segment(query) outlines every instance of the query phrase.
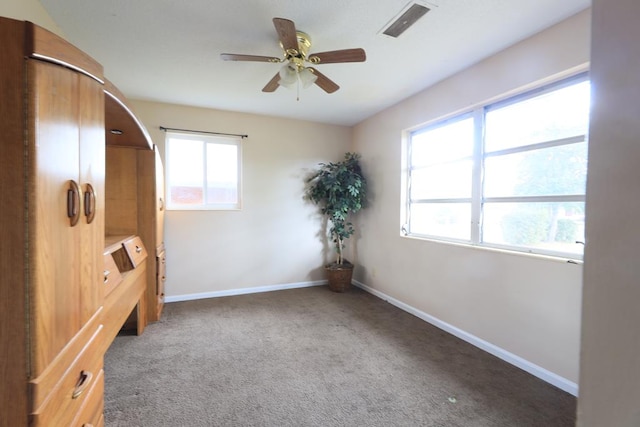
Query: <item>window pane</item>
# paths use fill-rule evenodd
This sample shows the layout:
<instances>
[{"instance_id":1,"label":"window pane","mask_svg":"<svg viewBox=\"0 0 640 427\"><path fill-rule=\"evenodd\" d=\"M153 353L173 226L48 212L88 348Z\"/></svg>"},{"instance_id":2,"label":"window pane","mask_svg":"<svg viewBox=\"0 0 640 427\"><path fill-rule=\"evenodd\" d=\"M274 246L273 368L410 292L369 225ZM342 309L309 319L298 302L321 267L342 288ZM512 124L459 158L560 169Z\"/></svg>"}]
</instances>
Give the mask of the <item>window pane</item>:
<instances>
[{"instance_id":1,"label":"window pane","mask_svg":"<svg viewBox=\"0 0 640 427\"><path fill-rule=\"evenodd\" d=\"M484 226L482 242L517 246L535 249L575 254L581 254L584 246L575 242L584 240L584 202L561 202L559 203L485 203L483 207Z\"/></svg>"},{"instance_id":2,"label":"window pane","mask_svg":"<svg viewBox=\"0 0 640 427\"><path fill-rule=\"evenodd\" d=\"M485 151L488 152L510 148L586 134L588 127L590 96L590 85L588 81L584 81L532 98L494 110L490 109L486 114L485 145Z\"/></svg>"},{"instance_id":3,"label":"window pane","mask_svg":"<svg viewBox=\"0 0 640 427\"><path fill-rule=\"evenodd\" d=\"M411 139L411 166L417 167L450 161L472 156L473 152L474 137L473 118L464 119L456 121L421 132L412 134Z\"/></svg>"},{"instance_id":4,"label":"window pane","mask_svg":"<svg viewBox=\"0 0 640 427\"><path fill-rule=\"evenodd\" d=\"M191 133L187 134L167 132L166 146L167 170L166 177L167 181L166 186L168 193L167 210L215 210L240 209L241 205L241 165L241 139L237 138L213 136L207 134Z\"/></svg>"},{"instance_id":5,"label":"window pane","mask_svg":"<svg viewBox=\"0 0 640 427\"><path fill-rule=\"evenodd\" d=\"M587 166L587 143L583 142L512 154L489 157L485 159L484 193L486 197L533 196L556 195L580 195L585 193Z\"/></svg>"},{"instance_id":6,"label":"window pane","mask_svg":"<svg viewBox=\"0 0 640 427\"><path fill-rule=\"evenodd\" d=\"M411 216L410 233L466 240L470 240L471 203L432 203L430 204L411 204Z\"/></svg>"},{"instance_id":7,"label":"window pane","mask_svg":"<svg viewBox=\"0 0 640 427\"><path fill-rule=\"evenodd\" d=\"M203 142L195 140L172 139L168 145L168 153L170 172L170 184L169 189L170 199L170 203L177 204L200 204L204 203L203 192Z\"/></svg>"},{"instance_id":8,"label":"window pane","mask_svg":"<svg viewBox=\"0 0 640 427\"><path fill-rule=\"evenodd\" d=\"M411 200L422 199L455 198L470 198L471 194L472 172L473 164L471 160L466 160L453 163L440 164L411 171Z\"/></svg>"},{"instance_id":9,"label":"window pane","mask_svg":"<svg viewBox=\"0 0 640 427\"><path fill-rule=\"evenodd\" d=\"M233 145L219 144L207 144L207 203L212 204L233 204L238 202L238 151L237 146Z\"/></svg>"}]
</instances>

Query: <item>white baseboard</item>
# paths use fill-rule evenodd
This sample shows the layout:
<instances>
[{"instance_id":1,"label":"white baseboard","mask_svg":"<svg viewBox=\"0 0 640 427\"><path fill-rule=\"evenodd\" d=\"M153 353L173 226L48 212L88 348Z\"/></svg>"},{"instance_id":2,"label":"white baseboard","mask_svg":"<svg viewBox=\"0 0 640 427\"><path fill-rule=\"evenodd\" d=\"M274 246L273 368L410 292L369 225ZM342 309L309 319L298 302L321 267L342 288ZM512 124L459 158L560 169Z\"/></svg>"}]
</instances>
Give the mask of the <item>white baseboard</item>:
<instances>
[{"instance_id":1,"label":"white baseboard","mask_svg":"<svg viewBox=\"0 0 640 427\"><path fill-rule=\"evenodd\" d=\"M218 291L170 296L165 296L165 303L168 303L202 299L229 296L266 292L290 289L326 285L328 281L324 280L319 281L314 281L302 282L255 287Z\"/></svg>"},{"instance_id":2,"label":"white baseboard","mask_svg":"<svg viewBox=\"0 0 640 427\"><path fill-rule=\"evenodd\" d=\"M366 291L415 316L459 338L503 360L551 384L572 395L577 396L579 388L577 384L571 381L532 363L518 356L492 344L458 328L387 295L360 282L354 280L353 284Z\"/></svg>"},{"instance_id":3,"label":"white baseboard","mask_svg":"<svg viewBox=\"0 0 640 427\"><path fill-rule=\"evenodd\" d=\"M530 362L521 357L507 351L443 321L368 286L354 279L353 284L379 298L463 340L547 382L574 396L578 396L578 385L571 381ZM245 288L210 292L169 296L165 297L165 303L167 303L248 294L325 285L328 283L325 279L320 281L313 281Z\"/></svg>"}]
</instances>

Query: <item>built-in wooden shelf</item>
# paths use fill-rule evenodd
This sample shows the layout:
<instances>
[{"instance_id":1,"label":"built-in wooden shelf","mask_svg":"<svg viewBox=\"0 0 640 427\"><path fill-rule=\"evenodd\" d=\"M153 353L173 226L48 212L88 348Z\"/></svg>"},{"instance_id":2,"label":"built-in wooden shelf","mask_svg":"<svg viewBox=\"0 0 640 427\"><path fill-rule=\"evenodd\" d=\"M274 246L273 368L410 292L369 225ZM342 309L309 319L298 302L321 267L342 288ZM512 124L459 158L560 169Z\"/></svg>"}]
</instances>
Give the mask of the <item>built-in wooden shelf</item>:
<instances>
[{"instance_id":1,"label":"built-in wooden shelf","mask_svg":"<svg viewBox=\"0 0 640 427\"><path fill-rule=\"evenodd\" d=\"M105 130L106 144L109 146L116 146L127 147L146 150L153 150L153 143L146 129L133 112L124 96L110 81L105 79L104 87L105 99Z\"/></svg>"}]
</instances>

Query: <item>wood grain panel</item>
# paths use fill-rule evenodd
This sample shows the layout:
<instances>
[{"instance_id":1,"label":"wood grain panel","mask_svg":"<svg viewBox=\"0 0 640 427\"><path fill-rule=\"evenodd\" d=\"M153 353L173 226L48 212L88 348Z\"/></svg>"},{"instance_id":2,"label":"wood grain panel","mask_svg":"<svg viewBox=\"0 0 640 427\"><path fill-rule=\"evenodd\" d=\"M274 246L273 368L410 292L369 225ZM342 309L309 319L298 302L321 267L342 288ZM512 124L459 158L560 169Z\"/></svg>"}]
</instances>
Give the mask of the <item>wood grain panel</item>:
<instances>
[{"instance_id":1,"label":"wood grain panel","mask_svg":"<svg viewBox=\"0 0 640 427\"><path fill-rule=\"evenodd\" d=\"M103 278L103 258L105 219L105 147L104 124L104 93L101 84L83 75L79 75L79 102L81 106L79 113L79 119L80 169L79 173L81 190L85 193L92 189L95 199L95 214L90 224L86 213L86 209L88 205L85 199L83 214L78 225L81 231L81 237L80 246L82 267L80 277L80 290L81 324L85 323L102 303L104 293Z\"/></svg>"},{"instance_id":2,"label":"wood grain panel","mask_svg":"<svg viewBox=\"0 0 640 427\"><path fill-rule=\"evenodd\" d=\"M27 382L25 380L28 376L25 318L26 314L27 279L24 268L26 247L25 211L23 202L26 189L24 163L24 116L25 106L23 92L25 70L24 53L24 40L25 26L23 22L0 17L0 95L0 166L0 237L0 270L3 276L0 282L0 376L2 383L0 390L0 427L10 427L27 424L28 406Z\"/></svg>"},{"instance_id":3,"label":"wood grain panel","mask_svg":"<svg viewBox=\"0 0 640 427\"><path fill-rule=\"evenodd\" d=\"M134 308L138 304L144 293L146 283L145 279L146 275L146 260L135 269L123 274L123 280L114 290L105 297L104 318L105 332L103 346L104 352L109 347Z\"/></svg>"},{"instance_id":4,"label":"wood grain panel","mask_svg":"<svg viewBox=\"0 0 640 427\"><path fill-rule=\"evenodd\" d=\"M156 321L160 320L161 315L164 305L164 289L166 278L166 258L164 244L164 222L166 199L164 169L160 155L156 145L155 150L156 193L156 216L155 220L156 232L156 251L158 253L158 265L156 271L156 297L155 318L149 319Z\"/></svg>"},{"instance_id":5,"label":"wood grain panel","mask_svg":"<svg viewBox=\"0 0 640 427\"><path fill-rule=\"evenodd\" d=\"M63 376L56 378L59 380L49 398L44 401L42 405L34 411L33 418L36 425L47 426L66 426L71 425L73 419L81 409L84 403L90 396L90 389L98 383L103 366L103 354L100 350L103 339L102 335L103 331L102 324L79 354L67 372ZM73 397L84 374L89 375L85 380L86 388L77 397Z\"/></svg>"},{"instance_id":6,"label":"wood grain panel","mask_svg":"<svg viewBox=\"0 0 640 427\"><path fill-rule=\"evenodd\" d=\"M156 247L159 247L164 244L164 221L166 202L164 167L157 147L156 145L154 150L155 166L155 183L156 191L155 189L156 203L156 219L155 223L156 227Z\"/></svg>"},{"instance_id":7,"label":"wood grain panel","mask_svg":"<svg viewBox=\"0 0 640 427\"><path fill-rule=\"evenodd\" d=\"M145 127L134 114L125 97L112 83L107 80L104 87L105 93L105 113L106 117L105 128L107 145L114 146L129 147L147 150L152 150L153 144L151 139ZM110 132L114 130L122 132L118 134Z\"/></svg>"},{"instance_id":8,"label":"wood grain panel","mask_svg":"<svg viewBox=\"0 0 640 427\"><path fill-rule=\"evenodd\" d=\"M158 184L157 178L158 172L157 166L162 167L157 153L150 151L107 146L107 233L130 234L137 234L142 240L144 247L155 252L159 243L157 232L163 226L157 222L162 221L164 206L160 212L160 203L157 191L159 185L163 192L164 186L162 181ZM145 294L146 318L149 322L158 320L157 272L155 262L147 265L147 282ZM112 254L123 273L134 267L135 259L131 262L121 258L121 250ZM135 166L131 161L136 158Z\"/></svg>"},{"instance_id":9,"label":"wood grain panel","mask_svg":"<svg viewBox=\"0 0 640 427\"><path fill-rule=\"evenodd\" d=\"M26 55L41 58L74 68L79 71L95 79L101 83L104 81L103 68L98 62L82 51L55 34L43 28L37 26L27 21L27 33L29 37Z\"/></svg>"},{"instance_id":10,"label":"wood grain panel","mask_svg":"<svg viewBox=\"0 0 640 427\"><path fill-rule=\"evenodd\" d=\"M152 151L138 151L137 155L138 163L138 192L139 196L138 201L139 212L138 223L138 233L149 250L155 252L155 249L158 244L158 230L159 196L157 192L158 187L157 184L156 150ZM156 273L155 263L148 263L147 274L147 286L145 294L147 312L146 317L150 322L158 320L157 314Z\"/></svg>"},{"instance_id":11,"label":"wood grain panel","mask_svg":"<svg viewBox=\"0 0 640 427\"><path fill-rule=\"evenodd\" d=\"M158 254L156 258L156 312L157 320L159 320L164 306L165 287L166 275L166 258L164 248L162 245L162 250Z\"/></svg>"},{"instance_id":12,"label":"wood grain panel","mask_svg":"<svg viewBox=\"0 0 640 427\"><path fill-rule=\"evenodd\" d=\"M164 172L162 162L156 145L153 152L143 151L138 151L138 207L139 211L138 222L138 233L148 249L157 252L158 248L163 246L165 197L164 192ZM157 268L148 266L146 300L147 298L147 319L151 322L159 320L159 313L162 309L158 308L157 277Z\"/></svg>"},{"instance_id":13,"label":"wood grain panel","mask_svg":"<svg viewBox=\"0 0 640 427\"><path fill-rule=\"evenodd\" d=\"M133 237L133 235L105 235L105 252L113 252L121 248L123 242Z\"/></svg>"},{"instance_id":14,"label":"wood grain panel","mask_svg":"<svg viewBox=\"0 0 640 427\"><path fill-rule=\"evenodd\" d=\"M78 104L78 74L56 65L35 60L28 60L29 83L29 128L34 129L29 135L28 156L32 159L28 176L33 178L29 183L29 221L33 226L29 241L32 254L38 254L29 262L32 290L31 307L32 375L37 377L80 329L80 251L75 249L80 247L80 227L71 227L67 215L67 195L70 179L79 183Z\"/></svg>"},{"instance_id":15,"label":"wood grain panel","mask_svg":"<svg viewBox=\"0 0 640 427\"><path fill-rule=\"evenodd\" d=\"M107 235L138 234L138 196L137 192L138 188L137 179L138 179L136 150L126 148L107 146L106 151L106 184L105 188L106 208L105 230Z\"/></svg>"},{"instance_id":16,"label":"wood grain panel","mask_svg":"<svg viewBox=\"0 0 640 427\"><path fill-rule=\"evenodd\" d=\"M78 356L94 336L100 337L104 337L104 331L100 332L102 324L104 308L100 308L81 330L68 344L39 376L31 380L29 384L30 390L29 394L31 399L30 412L36 412L45 402L54 391L60 380L70 368ZM92 351L97 350L92 347ZM98 341L102 342L102 338Z\"/></svg>"}]
</instances>

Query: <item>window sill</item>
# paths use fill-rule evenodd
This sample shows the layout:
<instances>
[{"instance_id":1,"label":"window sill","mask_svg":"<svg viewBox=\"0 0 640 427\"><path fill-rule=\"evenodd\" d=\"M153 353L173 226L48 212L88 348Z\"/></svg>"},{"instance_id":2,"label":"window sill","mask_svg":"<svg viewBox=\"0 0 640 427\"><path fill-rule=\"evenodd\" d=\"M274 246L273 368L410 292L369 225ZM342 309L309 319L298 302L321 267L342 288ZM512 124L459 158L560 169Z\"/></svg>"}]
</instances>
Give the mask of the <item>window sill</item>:
<instances>
[{"instance_id":1,"label":"window sill","mask_svg":"<svg viewBox=\"0 0 640 427\"><path fill-rule=\"evenodd\" d=\"M477 250L486 251L514 256L526 257L568 264L579 265L583 265L584 263L583 259L571 257L570 255L565 256L544 254L535 253L501 248L485 245L481 245L462 242L451 241L425 237L400 234L400 237L413 240L466 248L473 250Z\"/></svg>"}]
</instances>

